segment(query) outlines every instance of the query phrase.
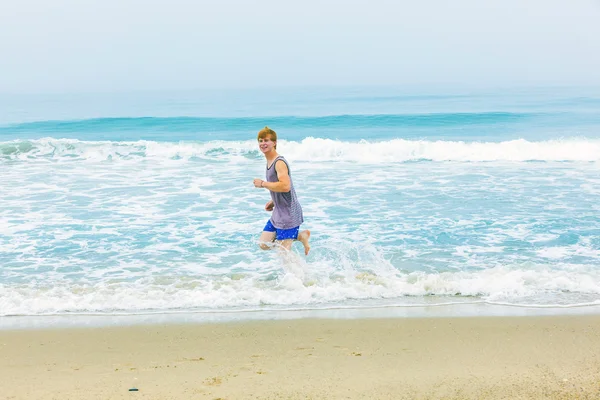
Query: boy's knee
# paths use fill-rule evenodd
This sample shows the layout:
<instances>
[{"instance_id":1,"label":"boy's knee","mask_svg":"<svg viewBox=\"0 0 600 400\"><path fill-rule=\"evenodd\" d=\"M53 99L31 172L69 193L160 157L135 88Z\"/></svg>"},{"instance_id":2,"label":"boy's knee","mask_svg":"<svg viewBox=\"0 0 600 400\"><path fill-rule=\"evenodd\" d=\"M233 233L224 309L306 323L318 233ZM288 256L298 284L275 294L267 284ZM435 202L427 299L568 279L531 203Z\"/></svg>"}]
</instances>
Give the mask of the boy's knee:
<instances>
[{"instance_id":1,"label":"boy's knee","mask_svg":"<svg viewBox=\"0 0 600 400\"><path fill-rule=\"evenodd\" d=\"M263 250L269 250L270 248L270 246L268 244L264 243L259 243L259 247Z\"/></svg>"}]
</instances>

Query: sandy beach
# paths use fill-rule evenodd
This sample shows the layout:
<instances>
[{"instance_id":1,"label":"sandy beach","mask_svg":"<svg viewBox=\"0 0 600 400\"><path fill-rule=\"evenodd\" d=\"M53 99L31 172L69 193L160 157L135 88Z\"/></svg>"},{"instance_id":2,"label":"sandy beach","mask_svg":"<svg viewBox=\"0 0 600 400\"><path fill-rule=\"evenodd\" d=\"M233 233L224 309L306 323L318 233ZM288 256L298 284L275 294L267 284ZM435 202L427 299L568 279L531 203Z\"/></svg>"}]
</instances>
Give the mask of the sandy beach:
<instances>
[{"instance_id":1,"label":"sandy beach","mask_svg":"<svg viewBox=\"0 0 600 400\"><path fill-rule=\"evenodd\" d=\"M0 397L4 399L348 399L497 399L600 399L600 315L588 316L364 319L346 320L311 319L204 324L0 331Z\"/></svg>"}]
</instances>

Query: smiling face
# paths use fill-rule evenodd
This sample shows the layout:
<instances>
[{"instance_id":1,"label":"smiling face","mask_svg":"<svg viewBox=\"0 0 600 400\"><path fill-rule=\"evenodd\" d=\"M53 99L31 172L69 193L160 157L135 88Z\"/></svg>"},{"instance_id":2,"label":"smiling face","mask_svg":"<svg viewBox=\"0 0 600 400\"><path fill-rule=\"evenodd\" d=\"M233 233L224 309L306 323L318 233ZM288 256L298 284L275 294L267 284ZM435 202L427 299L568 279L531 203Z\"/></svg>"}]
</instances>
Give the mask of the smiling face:
<instances>
[{"instance_id":1,"label":"smiling face","mask_svg":"<svg viewBox=\"0 0 600 400\"><path fill-rule=\"evenodd\" d=\"M258 139L259 148L262 153L265 154L270 152L276 148L276 142L271 139L270 135L266 135L266 137Z\"/></svg>"},{"instance_id":2,"label":"smiling face","mask_svg":"<svg viewBox=\"0 0 600 400\"><path fill-rule=\"evenodd\" d=\"M273 151L276 151L277 145L277 133L268 127L262 128L262 130L258 132L257 138L260 150L263 154L267 154Z\"/></svg>"}]
</instances>

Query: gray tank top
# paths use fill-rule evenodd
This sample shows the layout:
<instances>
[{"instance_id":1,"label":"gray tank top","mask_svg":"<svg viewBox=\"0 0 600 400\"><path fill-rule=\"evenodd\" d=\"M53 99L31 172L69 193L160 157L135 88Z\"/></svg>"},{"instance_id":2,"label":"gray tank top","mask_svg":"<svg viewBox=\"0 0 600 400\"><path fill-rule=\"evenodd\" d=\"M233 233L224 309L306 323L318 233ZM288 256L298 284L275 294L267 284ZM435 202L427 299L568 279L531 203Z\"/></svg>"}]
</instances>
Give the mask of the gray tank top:
<instances>
[{"instance_id":1,"label":"gray tank top","mask_svg":"<svg viewBox=\"0 0 600 400\"><path fill-rule=\"evenodd\" d=\"M278 182L278 178L275 165L280 159L286 164L290 178L290 192L276 192L270 191L272 201L274 202L275 207L272 213L271 222L277 229L289 229L297 227L303 223L303 214L302 209L298 201L291 176L291 171L288 163L282 156L278 156L273 162L269 168L267 165L266 174L266 180L269 182Z\"/></svg>"}]
</instances>

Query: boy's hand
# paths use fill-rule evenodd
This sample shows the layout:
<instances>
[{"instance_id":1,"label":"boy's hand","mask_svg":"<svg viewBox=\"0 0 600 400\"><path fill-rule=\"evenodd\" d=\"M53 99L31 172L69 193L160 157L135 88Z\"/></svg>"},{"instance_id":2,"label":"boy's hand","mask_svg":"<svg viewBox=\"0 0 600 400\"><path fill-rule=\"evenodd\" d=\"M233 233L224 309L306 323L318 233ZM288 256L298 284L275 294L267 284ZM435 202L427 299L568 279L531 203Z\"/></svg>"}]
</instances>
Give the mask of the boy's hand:
<instances>
[{"instance_id":1,"label":"boy's hand","mask_svg":"<svg viewBox=\"0 0 600 400\"><path fill-rule=\"evenodd\" d=\"M274 205L273 201L270 201L266 203L265 208L266 211L272 211L274 209Z\"/></svg>"}]
</instances>

